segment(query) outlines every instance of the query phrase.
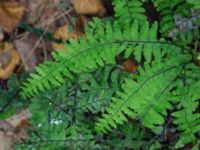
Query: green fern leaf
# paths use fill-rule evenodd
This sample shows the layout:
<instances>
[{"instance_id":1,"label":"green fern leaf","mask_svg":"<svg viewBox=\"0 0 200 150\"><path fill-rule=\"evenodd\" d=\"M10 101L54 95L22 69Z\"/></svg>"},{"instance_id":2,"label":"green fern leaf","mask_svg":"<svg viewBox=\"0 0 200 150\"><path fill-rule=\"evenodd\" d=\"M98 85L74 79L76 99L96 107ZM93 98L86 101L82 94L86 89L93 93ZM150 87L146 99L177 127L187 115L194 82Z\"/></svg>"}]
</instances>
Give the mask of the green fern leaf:
<instances>
[{"instance_id":1,"label":"green fern leaf","mask_svg":"<svg viewBox=\"0 0 200 150\"><path fill-rule=\"evenodd\" d=\"M70 40L70 44L65 44L67 51L63 51L55 52L52 54L56 62L46 62L36 68L36 73L32 74L32 79L29 79L27 83L24 84L22 95L25 97L30 96L37 94L45 89L48 89L55 86L58 86L64 82L65 77L69 78L73 78L73 73L89 72L105 65L106 64L115 64L115 57L120 53L125 50L126 55L127 57L132 53L141 59L142 52L149 63L152 58L152 54L156 56L162 56L163 53L169 53L175 51L179 52L181 48L169 43L156 40L157 26L157 22L150 28L148 22L145 22L143 27L144 31L138 29L138 22L136 21L129 27L126 26L125 29L120 29L119 23L115 22L112 26L109 22L105 25L98 19L96 19L91 23L92 29L88 30L87 34L87 38L82 38L78 41L74 40ZM95 35L93 34L95 30ZM151 33L151 35L148 34Z\"/></svg>"},{"instance_id":2,"label":"green fern leaf","mask_svg":"<svg viewBox=\"0 0 200 150\"><path fill-rule=\"evenodd\" d=\"M187 0L188 3L192 4L194 9L200 9L200 1L196 0Z\"/></svg>"},{"instance_id":3,"label":"green fern leaf","mask_svg":"<svg viewBox=\"0 0 200 150\"><path fill-rule=\"evenodd\" d=\"M184 0L154 0L154 4L157 9L160 13L162 18L161 19L159 26L160 26L160 32L161 32L163 36L169 36L170 31L171 32L175 32L172 30L177 29L177 27L174 19L175 15L183 15L188 16L190 13L190 6L186 3L184 3ZM173 10L176 9L176 11Z\"/></svg>"},{"instance_id":4,"label":"green fern leaf","mask_svg":"<svg viewBox=\"0 0 200 150\"><path fill-rule=\"evenodd\" d=\"M182 57L182 60L172 59L173 60L168 60L164 63L153 64L152 66L145 64L144 68L139 68L140 75L137 79L137 81L135 81L128 79L126 81L122 86L123 92L117 92L117 96L113 98L109 108L106 109L106 113L104 113L102 118L97 122L96 127L97 132L106 132L106 130L111 130L112 128L116 128L116 124L123 124L123 122L127 121L127 117L125 115L132 117L132 118L141 120L141 121L144 126L152 129L156 127L156 125L160 125L164 123L164 118L167 114L166 110L171 108L171 104L169 102L167 97L172 86L171 86L174 81L177 77L181 70L183 61L190 61L188 60L183 60L187 57Z\"/></svg>"},{"instance_id":5,"label":"green fern leaf","mask_svg":"<svg viewBox=\"0 0 200 150\"><path fill-rule=\"evenodd\" d=\"M174 119L175 117L174 123L178 125L177 130L181 131L180 138L178 142L176 144L176 148L178 148L182 147L186 144L191 143L197 143L197 139L195 135L196 133L200 131L200 113L197 112L198 104L198 102L200 98L200 93L198 90L200 87L200 81L198 80L200 76L200 72L198 67L198 71L193 69L197 69L197 66L192 65L194 64L189 64L183 69L185 69L184 78L188 78L180 81L177 89L176 96L178 96L179 101L178 102L178 111L177 111L173 113ZM195 79L196 77L197 81Z\"/></svg>"},{"instance_id":6,"label":"green fern leaf","mask_svg":"<svg viewBox=\"0 0 200 150\"><path fill-rule=\"evenodd\" d=\"M120 24L123 25L125 24L126 25L136 20L140 20L141 22L146 21L146 16L144 15L145 11L146 10L142 7L143 3L139 0L113 0L114 8L115 12L115 16Z\"/></svg>"}]
</instances>

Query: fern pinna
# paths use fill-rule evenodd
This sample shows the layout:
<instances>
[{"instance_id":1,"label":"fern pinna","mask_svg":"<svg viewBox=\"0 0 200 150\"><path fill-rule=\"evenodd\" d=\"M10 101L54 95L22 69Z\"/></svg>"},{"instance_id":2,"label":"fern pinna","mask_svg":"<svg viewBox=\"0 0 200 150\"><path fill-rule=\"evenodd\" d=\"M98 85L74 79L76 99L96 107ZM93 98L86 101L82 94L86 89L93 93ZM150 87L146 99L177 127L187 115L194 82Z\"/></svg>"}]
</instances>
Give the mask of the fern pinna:
<instances>
[{"instance_id":1,"label":"fern pinna","mask_svg":"<svg viewBox=\"0 0 200 150\"><path fill-rule=\"evenodd\" d=\"M200 93L198 89L200 88L200 71L199 67L195 62L197 55L195 44L193 42L194 38L198 38L200 24L195 23L195 28L190 29L182 35L182 30L178 30L179 36L168 36L172 30L178 27L173 13L188 17L189 9L191 8L198 12L199 10L199 4L196 0L194 4L191 0L156 0L152 1L155 7L160 13L161 19L150 25L145 14L145 10L143 7L143 1L137 0L113 0L115 15L114 21L103 22L95 17L86 30L87 37L78 39L78 41L71 39L69 43L65 43L66 50L54 52L52 55L55 60L46 62L36 67L35 71L24 85L21 93L25 98L32 96L48 89L61 86L67 80L73 81L76 80L75 76L85 73L90 73L98 69L107 65L117 65L116 56L121 56L128 58L133 55L140 65L134 76L124 76L124 82L119 91L116 91L111 100L109 105L96 120L95 127L96 132L100 134L104 134L116 128L118 124L121 125L130 120L138 120L142 126L151 130L157 134L161 134L164 128L168 116L173 116L173 123L176 127L177 132L179 132L179 139L176 143L175 148L183 147L189 143L193 143L193 149L198 149L199 140L198 135L200 131L200 115L198 109L199 105ZM193 31L198 32L198 34L192 35ZM161 32L161 36L157 37Z\"/></svg>"}]
</instances>

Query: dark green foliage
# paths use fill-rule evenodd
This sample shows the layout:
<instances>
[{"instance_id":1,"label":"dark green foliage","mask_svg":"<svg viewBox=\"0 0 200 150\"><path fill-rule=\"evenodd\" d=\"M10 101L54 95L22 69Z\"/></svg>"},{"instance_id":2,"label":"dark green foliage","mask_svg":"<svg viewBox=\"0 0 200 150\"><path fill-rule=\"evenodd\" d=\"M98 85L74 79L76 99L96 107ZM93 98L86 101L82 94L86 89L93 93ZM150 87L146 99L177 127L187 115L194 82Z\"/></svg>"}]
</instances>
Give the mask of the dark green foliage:
<instances>
[{"instance_id":1,"label":"dark green foliage","mask_svg":"<svg viewBox=\"0 0 200 150\"><path fill-rule=\"evenodd\" d=\"M33 116L31 122L34 129L30 131L31 141L17 146L16 149L35 149L40 150L47 149L47 150L51 149L55 150L60 149L75 149L79 150L86 149L114 149L133 148L131 147L148 149L148 147L159 147L159 143L153 140L149 141L145 139L155 136L150 130L145 131L136 123L122 126L117 130L105 138L101 135L97 134L94 127L94 123L99 113L104 112L105 107L109 105L111 98L120 87L123 82L123 80L128 74L115 66L107 66L92 73L85 73L78 76L74 82L66 81L62 86L57 89L48 90L45 94L41 94L32 99L32 103L29 108ZM119 137L123 137L123 139L119 139Z\"/></svg>"},{"instance_id":2,"label":"dark green foliage","mask_svg":"<svg viewBox=\"0 0 200 150\"><path fill-rule=\"evenodd\" d=\"M23 100L22 99L19 95L21 83L19 83L23 81L19 81L15 75L14 75L10 77L10 78L7 82L7 86L5 87L0 88L0 120L2 120L6 119L14 114L15 114L17 109L21 109L27 106L28 102Z\"/></svg>"},{"instance_id":3,"label":"dark green foliage","mask_svg":"<svg viewBox=\"0 0 200 150\"><path fill-rule=\"evenodd\" d=\"M133 119L138 118L142 122L143 126L154 129L158 125L162 125L167 114L166 110L172 108L172 106L169 102L168 98L170 94L170 90L175 87L173 85L181 71L184 65L188 60L184 60L186 62L182 62L182 60L177 60L175 57L174 60L168 60L162 63L156 64L149 66L149 64L145 64L144 68L139 68L140 76L136 77L137 81L130 79L126 79L125 83L122 86L123 92L117 92L117 96L112 99L112 105L106 111L109 113L104 115L104 119L99 121L97 125L97 130L104 131L107 129L109 130L111 128L108 126L116 127L116 123L122 124L124 121L128 121L124 115L125 114L132 117ZM183 58L179 57L181 59L185 59Z\"/></svg>"},{"instance_id":4,"label":"dark green foliage","mask_svg":"<svg viewBox=\"0 0 200 150\"><path fill-rule=\"evenodd\" d=\"M127 22L129 25L130 21L131 21L131 22L135 20L139 20L141 23L146 20L146 16L144 15L145 11L146 10L142 7L143 3L139 0L129 1L131 0L114 0L113 3L115 12L115 16L117 19L120 25L127 25Z\"/></svg>"},{"instance_id":5,"label":"dark green foliage","mask_svg":"<svg viewBox=\"0 0 200 150\"><path fill-rule=\"evenodd\" d=\"M171 37L175 40L185 40L190 42L199 35L198 32L198 28L200 21L200 11L196 8L200 7L198 6L199 2L192 2L189 0L186 3L186 0L153 0L156 8L160 13L161 18L159 23L160 31L164 37L170 36ZM185 37L190 38L186 40Z\"/></svg>"},{"instance_id":6,"label":"dark green foliage","mask_svg":"<svg viewBox=\"0 0 200 150\"><path fill-rule=\"evenodd\" d=\"M26 98L39 94L40 96L33 98L30 108L33 114L32 123L40 135L40 139L37 144L36 149L48 149L50 145L52 149L64 149L65 146L69 149L159 149L163 148L161 137L166 137L165 133L169 130L169 123L176 132L175 140L170 143L167 147L169 149L181 148L188 144L193 145L193 150L197 150L199 142L200 122L199 105L200 93L198 90L200 87L200 68L193 62L197 57L196 44L194 40L198 41L199 31L198 17L195 18L194 24L190 24L193 28L180 29L180 27L174 19L175 15L181 15L182 20L193 17L190 12L190 7L199 13L199 7L198 3L190 3L193 1L177 0L153 0L154 4L161 15L160 20L150 25L144 14L143 2L138 0L113 0L114 8L116 12L114 21L101 22L101 20L96 18L91 22L86 32L88 38L81 38L77 41L72 39L69 44L66 44L67 51L53 52L54 62L46 62L38 66L35 71L24 85L21 94ZM134 56L136 60L140 65L136 73L128 74L121 68L118 57L125 59L129 58L130 56ZM38 141L37 134L32 133L32 140ZM175 29L178 34L169 34ZM157 35L161 32L161 37ZM168 118L172 119L168 123Z\"/></svg>"},{"instance_id":7,"label":"dark green foliage","mask_svg":"<svg viewBox=\"0 0 200 150\"><path fill-rule=\"evenodd\" d=\"M188 0L186 1L192 5L194 9L199 9L200 7L200 1L196 0Z\"/></svg>"}]
</instances>

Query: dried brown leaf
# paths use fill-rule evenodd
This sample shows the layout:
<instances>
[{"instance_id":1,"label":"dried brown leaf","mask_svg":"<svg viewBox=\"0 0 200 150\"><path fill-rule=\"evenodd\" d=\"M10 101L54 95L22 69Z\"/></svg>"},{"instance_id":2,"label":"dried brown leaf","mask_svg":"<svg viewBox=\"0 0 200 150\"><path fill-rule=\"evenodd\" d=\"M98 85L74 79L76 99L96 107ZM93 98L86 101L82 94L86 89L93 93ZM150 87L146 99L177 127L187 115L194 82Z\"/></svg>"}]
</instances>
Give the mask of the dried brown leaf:
<instances>
[{"instance_id":1,"label":"dried brown leaf","mask_svg":"<svg viewBox=\"0 0 200 150\"><path fill-rule=\"evenodd\" d=\"M123 68L124 66L125 70L131 73L135 72L136 71L138 66L131 61L131 59L126 60L123 64Z\"/></svg>"},{"instance_id":2,"label":"dried brown leaf","mask_svg":"<svg viewBox=\"0 0 200 150\"><path fill-rule=\"evenodd\" d=\"M97 16L102 17L106 14L106 10L104 6L102 1L100 0L73 0L73 4L75 9L78 14L89 15Z\"/></svg>"},{"instance_id":3,"label":"dried brown leaf","mask_svg":"<svg viewBox=\"0 0 200 150\"><path fill-rule=\"evenodd\" d=\"M27 140L29 138L27 133L25 132L24 128L17 128L18 125L24 120L25 120L29 119L31 115L28 109L21 111L20 113L16 114L9 118L5 120L1 121L0 122L0 150L13 150L13 148L14 144L19 143L20 143L22 139L25 140Z\"/></svg>"},{"instance_id":4,"label":"dried brown leaf","mask_svg":"<svg viewBox=\"0 0 200 150\"><path fill-rule=\"evenodd\" d=\"M71 34L68 30L68 25L64 25L64 26L59 27L55 33L54 32L54 37L63 41L67 41L71 38L76 39L77 41L78 37L79 36L84 36L84 34L80 32L76 33L71 32ZM57 50L55 49L62 50L66 50L66 46L65 48L64 44L61 43L61 44L54 42L53 43L53 49Z\"/></svg>"},{"instance_id":5,"label":"dried brown leaf","mask_svg":"<svg viewBox=\"0 0 200 150\"><path fill-rule=\"evenodd\" d=\"M19 126L22 121L25 120L29 119L31 116L31 114L29 110L27 109L24 110L19 113L15 115L10 117L11 118L6 119L6 121L10 123L13 127L15 127Z\"/></svg>"},{"instance_id":6,"label":"dried brown leaf","mask_svg":"<svg viewBox=\"0 0 200 150\"><path fill-rule=\"evenodd\" d=\"M20 21L24 14L24 10L25 10L23 6L18 5L17 3L0 3L0 29L1 27L4 31L8 32L12 32L12 31Z\"/></svg>"},{"instance_id":7,"label":"dried brown leaf","mask_svg":"<svg viewBox=\"0 0 200 150\"><path fill-rule=\"evenodd\" d=\"M32 71L35 66L36 66L37 62L36 52L31 50L34 48L36 42L36 38L32 34L28 34L28 35L20 39L15 40L14 42L16 47L18 51L23 64L25 70L28 71Z\"/></svg>"},{"instance_id":8,"label":"dried brown leaf","mask_svg":"<svg viewBox=\"0 0 200 150\"><path fill-rule=\"evenodd\" d=\"M20 61L20 59L19 55L17 51L13 46L11 43L10 43L5 42L0 44L0 79L4 79L4 80L9 78L9 77L13 72L16 66Z\"/></svg>"}]
</instances>

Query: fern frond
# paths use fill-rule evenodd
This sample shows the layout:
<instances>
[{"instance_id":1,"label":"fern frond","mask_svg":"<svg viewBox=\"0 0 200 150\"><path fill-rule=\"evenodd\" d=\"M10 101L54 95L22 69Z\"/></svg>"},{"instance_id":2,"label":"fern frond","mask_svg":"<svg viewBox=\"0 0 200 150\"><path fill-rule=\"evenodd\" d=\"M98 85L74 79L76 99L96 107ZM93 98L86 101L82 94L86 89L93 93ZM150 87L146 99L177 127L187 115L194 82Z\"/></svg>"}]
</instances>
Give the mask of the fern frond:
<instances>
[{"instance_id":1,"label":"fern frond","mask_svg":"<svg viewBox=\"0 0 200 150\"><path fill-rule=\"evenodd\" d=\"M196 0L187 0L188 3L192 4L194 9L200 9L200 1Z\"/></svg>"},{"instance_id":2,"label":"fern frond","mask_svg":"<svg viewBox=\"0 0 200 150\"><path fill-rule=\"evenodd\" d=\"M193 111L195 111L190 109L190 108L184 108L184 109L177 112L172 115L177 118L176 119L174 122L179 125L177 129L183 132L180 134L180 138L176 145L176 148L183 147L184 145L192 142L192 143L196 142L196 138L194 134L198 132L200 129L199 123L200 115L198 114L194 114ZM196 103L190 103L190 107L196 106Z\"/></svg>"},{"instance_id":3,"label":"fern frond","mask_svg":"<svg viewBox=\"0 0 200 150\"><path fill-rule=\"evenodd\" d=\"M89 72L107 64L115 64L115 57L123 51L125 50L126 56L127 57L132 53L134 53L140 62L140 60L143 53L145 57L150 63L153 55L160 60L160 56L164 55L168 53L176 51L180 51L180 47L173 45L173 44L157 40L157 22L150 28L148 22L145 22L141 31L138 27L138 22L136 21L130 26L122 30L116 21L112 26L109 22L105 25L101 23L99 19L95 19L92 24L91 22L92 30L88 30L87 34L87 38L82 38L78 41L74 40L70 40L70 44L66 44L67 51L54 52L53 55L55 62L47 62L43 64L36 68L36 73L32 74L32 79L29 79L27 83L24 84L22 95L26 97L27 96L32 96L40 91L42 91L47 88L48 89L54 86L58 86L64 82L64 77L71 78L75 72L75 74L85 72Z\"/></svg>"},{"instance_id":4,"label":"fern frond","mask_svg":"<svg viewBox=\"0 0 200 150\"><path fill-rule=\"evenodd\" d=\"M181 103L185 105L179 110L172 114L175 118L174 123L178 125L177 129L180 131L181 131L180 138L176 145L177 148L182 147L186 144L191 143L195 143L197 139L196 140L195 133L196 133L200 131L200 115L199 113L195 113L196 110L198 105L198 102L197 102L190 97L190 95L188 95L187 91L184 91L185 93L182 98L182 102Z\"/></svg>"},{"instance_id":5,"label":"fern frond","mask_svg":"<svg viewBox=\"0 0 200 150\"><path fill-rule=\"evenodd\" d=\"M110 66L106 66L105 68L98 69L95 74L86 73L82 74L79 75L77 82L80 88L80 90L77 95L77 99L80 99L77 103L77 107L76 109L81 111L88 112L89 111L93 113L97 113L104 110L105 106L108 106L110 102L111 97L112 97L116 90L119 90L120 85L127 74L126 72L122 72ZM110 81L108 84L108 80Z\"/></svg>"},{"instance_id":6,"label":"fern frond","mask_svg":"<svg viewBox=\"0 0 200 150\"><path fill-rule=\"evenodd\" d=\"M86 148L91 149L95 149L95 147L96 145L94 136L91 131L88 124L87 124L83 122L79 122L78 124L74 125L71 126L66 129L67 140L68 139L70 139L75 141L77 142L73 142L73 143L69 140L69 142L66 142L67 148L70 149L84 149Z\"/></svg>"},{"instance_id":7,"label":"fern frond","mask_svg":"<svg viewBox=\"0 0 200 150\"><path fill-rule=\"evenodd\" d=\"M104 113L102 118L96 123L96 130L99 132L106 132L106 130L111 130L112 128L116 128L116 124L123 124L127 119L126 115L132 117L132 118L141 120L141 121L144 126L152 129L156 127L156 125L160 125L164 123L164 118L167 114L166 110L171 108L171 105L168 100L168 95L171 88L173 88L172 84L176 79L182 69L182 64L190 60L186 60L188 56L183 56L185 57L180 57L180 60L174 59L168 60L164 62L152 64L152 66L145 64L144 67L139 69L140 76L137 77L137 81L135 81L128 79L126 81L122 86L123 92L117 92L117 96L113 98L109 108L106 109L106 113Z\"/></svg>"},{"instance_id":8,"label":"fern frond","mask_svg":"<svg viewBox=\"0 0 200 150\"><path fill-rule=\"evenodd\" d=\"M189 13L190 15L190 8L188 4L183 2L186 0L154 0L154 4L157 9L160 13L161 14L161 18L159 26L160 26L160 31L163 35L164 36L168 36L170 32L173 32L174 28L175 30L177 26L174 19L175 15L181 15L188 16Z\"/></svg>"},{"instance_id":9,"label":"fern frond","mask_svg":"<svg viewBox=\"0 0 200 150\"><path fill-rule=\"evenodd\" d=\"M45 63L41 64L37 67L36 68L36 73L33 73L29 76L31 76L31 79L28 79L28 82L24 83L24 87L21 89L25 92L21 93L23 97L25 97L29 95L39 94L40 91L44 91L46 89L50 89L54 86L58 86L62 84L60 83L64 83L64 79L63 76L64 75L67 77L72 78L72 74L67 70L65 64L61 64L57 62L53 62L47 61Z\"/></svg>"},{"instance_id":10,"label":"fern frond","mask_svg":"<svg viewBox=\"0 0 200 150\"><path fill-rule=\"evenodd\" d=\"M125 24L126 25L136 20L142 21L142 22L147 20L146 16L143 14L145 13L145 9L142 7L143 3L139 0L113 0L113 3L115 12L115 16L120 24L123 25Z\"/></svg>"},{"instance_id":11,"label":"fern frond","mask_svg":"<svg viewBox=\"0 0 200 150\"><path fill-rule=\"evenodd\" d=\"M176 92L179 99L178 102L178 111L177 111L173 113L174 119L175 117L174 123L178 125L177 130L181 131L179 140L176 144L176 148L178 148L182 147L186 144L190 143L197 144L197 138L195 134L200 131L200 114L197 110L199 105L198 102L200 99L200 92L196 89L200 89L200 83L199 79L200 77L200 73L199 68L196 72L194 69L194 73L190 72L195 68L195 66L191 64L186 68L184 68L185 73L184 74L183 81L180 81ZM195 75L191 77L193 78L187 76L187 75L191 75L193 74ZM193 79L197 78L197 81ZM189 69L188 71L185 69Z\"/></svg>"}]
</instances>

